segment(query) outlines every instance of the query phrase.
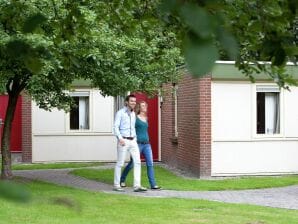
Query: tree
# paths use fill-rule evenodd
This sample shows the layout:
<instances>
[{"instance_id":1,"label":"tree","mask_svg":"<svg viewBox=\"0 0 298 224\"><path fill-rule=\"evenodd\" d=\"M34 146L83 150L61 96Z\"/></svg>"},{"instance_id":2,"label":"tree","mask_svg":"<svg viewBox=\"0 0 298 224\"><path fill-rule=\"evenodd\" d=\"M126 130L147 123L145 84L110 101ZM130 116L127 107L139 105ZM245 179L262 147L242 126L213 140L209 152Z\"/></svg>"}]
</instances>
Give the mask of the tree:
<instances>
[{"instance_id":1,"label":"tree","mask_svg":"<svg viewBox=\"0 0 298 224\"><path fill-rule=\"evenodd\" d=\"M114 95L122 94L128 90L135 91L139 90L151 93L156 92L162 83L174 79L176 64L181 62L179 42L169 26L164 26L158 19L156 8L158 4L154 1L109 1L43 0L1 0L0 5L0 86L4 87L9 99L4 125L1 150L2 156L1 178L8 179L12 178L11 165L11 156L9 147L11 132L11 126L18 97L23 91L29 93L39 107L49 110L53 107L68 110L71 104L71 100L66 90L71 91L71 83L76 79L89 79L94 87L98 87L104 95Z\"/></svg>"},{"instance_id":2,"label":"tree","mask_svg":"<svg viewBox=\"0 0 298 224\"><path fill-rule=\"evenodd\" d=\"M276 1L262 0L247 1L237 0L119 0L106 0L49 0L1 0L0 5L0 88L4 86L9 96L9 101L2 140L2 178L11 178L9 143L13 115L17 98L22 91L26 90L40 107L46 109L53 107L69 109L70 99L64 90L70 90L72 81L77 78L90 79L93 86L98 87L104 95L113 95L122 94L128 90L135 91L139 90L154 93L163 82L172 81L177 78L175 71L176 65L183 62L180 56L180 49L183 49L187 65L194 75L201 76L211 71L215 61L220 58L235 60L237 67L253 80L256 73L267 72L282 88L288 84L297 84L284 70L287 61L296 61L298 53L297 46L297 12L298 4L296 0L280 0ZM259 63L259 61L269 61L272 63ZM156 9L161 1L161 10Z\"/></svg>"},{"instance_id":3,"label":"tree","mask_svg":"<svg viewBox=\"0 0 298 224\"><path fill-rule=\"evenodd\" d=\"M265 0L255 0L251 1L235 0L163 0L162 9L166 14L165 19L170 22L179 21L181 29L180 30L185 37L184 46L184 53L188 67L194 75L201 76L211 71L215 61L219 59L227 59L236 61L236 66L253 81L258 73L264 72L270 76L279 86L284 87L288 84L298 84L284 70L286 63L290 61L296 63L298 54L297 39L297 19L298 1L294 0L279 0L275 1Z\"/></svg>"}]
</instances>

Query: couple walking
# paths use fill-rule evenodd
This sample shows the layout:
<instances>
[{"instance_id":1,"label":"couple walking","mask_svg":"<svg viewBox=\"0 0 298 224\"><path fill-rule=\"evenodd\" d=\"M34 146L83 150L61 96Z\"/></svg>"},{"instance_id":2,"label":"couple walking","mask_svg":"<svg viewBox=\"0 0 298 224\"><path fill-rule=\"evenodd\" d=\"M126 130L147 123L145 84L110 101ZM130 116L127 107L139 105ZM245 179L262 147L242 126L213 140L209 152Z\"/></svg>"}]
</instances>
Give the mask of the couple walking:
<instances>
[{"instance_id":1,"label":"couple walking","mask_svg":"<svg viewBox=\"0 0 298 224\"><path fill-rule=\"evenodd\" d=\"M126 187L125 181L128 173L133 167L134 174L133 186L135 192L144 192L148 190L141 186L141 165L140 154L143 154L145 158L147 169L147 174L151 189L155 190L159 190L160 188L156 183L154 175L152 151L149 141L148 131L147 110L147 104L144 100L137 104L136 101L136 96L131 94L125 98L125 107L121 109L116 113L114 125L114 132L118 140L117 147L117 162L115 166L114 177L114 191L123 191L123 187ZM124 164L127 152L129 153L131 158L121 175L121 170ZM135 106L137 115L134 113Z\"/></svg>"}]
</instances>

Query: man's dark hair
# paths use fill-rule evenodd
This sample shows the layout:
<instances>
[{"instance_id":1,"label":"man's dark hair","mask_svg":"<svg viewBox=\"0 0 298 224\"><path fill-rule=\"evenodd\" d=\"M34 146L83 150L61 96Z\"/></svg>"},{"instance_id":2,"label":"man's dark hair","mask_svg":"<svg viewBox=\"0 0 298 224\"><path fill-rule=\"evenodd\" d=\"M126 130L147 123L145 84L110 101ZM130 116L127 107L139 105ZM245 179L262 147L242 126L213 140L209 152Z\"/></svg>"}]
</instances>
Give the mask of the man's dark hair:
<instances>
[{"instance_id":1,"label":"man's dark hair","mask_svg":"<svg viewBox=\"0 0 298 224\"><path fill-rule=\"evenodd\" d=\"M130 97L131 98L135 98L137 97L133 94L129 94L131 95L126 96L125 101L128 102L129 102Z\"/></svg>"}]
</instances>

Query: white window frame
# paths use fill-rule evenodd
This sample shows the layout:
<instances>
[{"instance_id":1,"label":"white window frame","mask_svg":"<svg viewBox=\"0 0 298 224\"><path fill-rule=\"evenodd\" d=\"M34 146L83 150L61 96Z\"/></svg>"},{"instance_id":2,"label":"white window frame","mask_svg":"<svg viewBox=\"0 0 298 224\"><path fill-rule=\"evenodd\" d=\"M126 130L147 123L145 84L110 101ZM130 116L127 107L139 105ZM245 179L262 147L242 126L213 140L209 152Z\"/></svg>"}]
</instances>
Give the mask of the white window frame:
<instances>
[{"instance_id":1,"label":"white window frame","mask_svg":"<svg viewBox=\"0 0 298 224\"><path fill-rule=\"evenodd\" d=\"M114 98L114 114L116 114L116 112L125 106L125 96L117 96L115 97Z\"/></svg>"},{"instance_id":2,"label":"white window frame","mask_svg":"<svg viewBox=\"0 0 298 224\"><path fill-rule=\"evenodd\" d=\"M70 133L81 133L92 132L93 128L93 122L92 113L91 113L93 110L92 106L93 102L92 91L89 89L77 89L73 91L68 94L72 97L75 96L88 96L89 98L89 115L88 113L89 119L89 129L70 129L70 112L66 113L65 120L66 118L66 123L65 121L66 127L66 131Z\"/></svg>"},{"instance_id":3,"label":"white window frame","mask_svg":"<svg viewBox=\"0 0 298 224\"><path fill-rule=\"evenodd\" d=\"M253 121L252 128L252 137L256 139L281 138L285 137L284 136L284 90L282 89L279 90L279 100L280 124L280 133L276 134L265 134L267 133L262 134L258 134L257 131L257 96L258 88L261 88L268 89L268 92L277 92L275 88L279 88L277 84L271 83L258 83L253 85L252 92L252 123ZM272 88L272 91L269 90Z\"/></svg>"}]
</instances>

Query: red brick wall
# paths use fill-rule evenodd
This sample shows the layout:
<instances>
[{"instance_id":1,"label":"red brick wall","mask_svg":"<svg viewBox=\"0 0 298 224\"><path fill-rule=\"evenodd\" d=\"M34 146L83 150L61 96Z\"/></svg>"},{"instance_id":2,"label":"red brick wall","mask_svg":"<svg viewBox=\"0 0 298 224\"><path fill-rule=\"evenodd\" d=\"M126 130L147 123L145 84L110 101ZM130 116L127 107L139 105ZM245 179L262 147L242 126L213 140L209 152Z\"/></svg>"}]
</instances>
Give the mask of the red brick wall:
<instances>
[{"instance_id":1,"label":"red brick wall","mask_svg":"<svg viewBox=\"0 0 298 224\"><path fill-rule=\"evenodd\" d=\"M179 169L189 172L198 177L206 176L210 176L211 172L211 78L208 76L201 79L194 78L187 73L178 84L178 140L177 144L172 143L171 139L174 135L174 100L171 94L166 94L164 97L164 101L161 110L161 151L162 161ZM164 86L164 90L169 91L171 85L168 84Z\"/></svg>"},{"instance_id":2,"label":"red brick wall","mask_svg":"<svg viewBox=\"0 0 298 224\"><path fill-rule=\"evenodd\" d=\"M211 75L207 76L206 76L199 81L199 106L200 122L199 120L200 126L200 135L199 133L200 139L200 176L211 176L211 129L212 125L211 116Z\"/></svg>"},{"instance_id":3,"label":"red brick wall","mask_svg":"<svg viewBox=\"0 0 298 224\"><path fill-rule=\"evenodd\" d=\"M26 94L21 94L23 95L22 108L22 161L25 162L32 162L32 128L31 109L31 98L30 96Z\"/></svg>"},{"instance_id":4,"label":"red brick wall","mask_svg":"<svg viewBox=\"0 0 298 224\"><path fill-rule=\"evenodd\" d=\"M164 93L163 94L163 101L161 107L161 160L171 166L177 166L177 144L175 143L173 138L175 134L174 133L174 99L172 93L172 84L167 84L163 86Z\"/></svg>"}]
</instances>

